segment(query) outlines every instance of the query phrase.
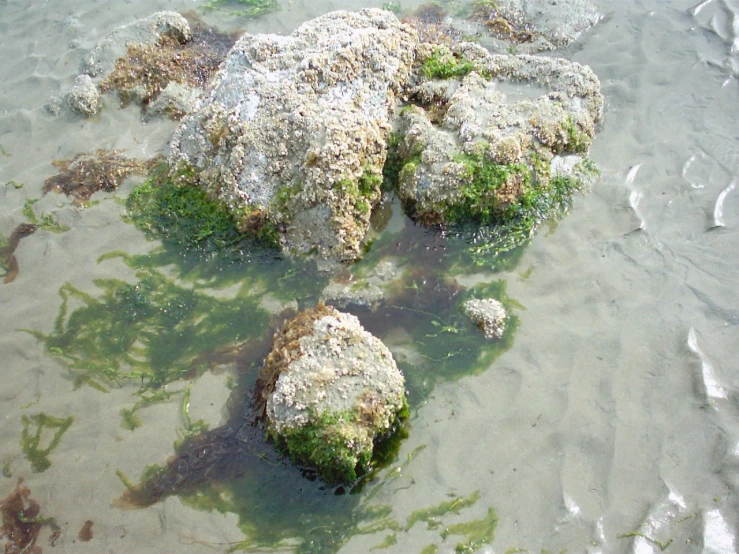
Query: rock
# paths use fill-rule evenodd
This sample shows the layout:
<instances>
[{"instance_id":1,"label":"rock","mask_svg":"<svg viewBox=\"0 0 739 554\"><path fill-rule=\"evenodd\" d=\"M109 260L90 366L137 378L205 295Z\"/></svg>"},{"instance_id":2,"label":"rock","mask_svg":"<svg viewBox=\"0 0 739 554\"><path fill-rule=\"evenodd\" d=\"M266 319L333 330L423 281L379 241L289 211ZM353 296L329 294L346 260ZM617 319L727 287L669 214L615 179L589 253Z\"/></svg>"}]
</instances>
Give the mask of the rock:
<instances>
[{"instance_id":1,"label":"rock","mask_svg":"<svg viewBox=\"0 0 739 554\"><path fill-rule=\"evenodd\" d=\"M57 116L61 111L63 100L62 98L56 95L52 95L52 96L48 98L47 102L44 103L43 108L46 113L52 116Z\"/></svg>"},{"instance_id":2,"label":"rock","mask_svg":"<svg viewBox=\"0 0 739 554\"><path fill-rule=\"evenodd\" d=\"M505 323L507 315L506 310L500 302L492 298L485 299L470 299L463 304L463 311L484 333L486 338L493 340L500 339L503 335L505 331Z\"/></svg>"},{"instance_id":3,"label":"rock","mask_svg":"<svg viewBox=\"0 0 739 554\"><path fill-rule=\"evenodd\" d=\"M423 45L419 51L422 62L420 83L410 92L414 105L401 114L403 138L399 152L404 161L399 177L399 196L417 219L426 224L467 222L496 223L516 214L521 204L550 189L552 167L571 168L570 177L581 179L576 163L559 163L558 158L572 156L579 163L588 149L601 113L603 102L598 79L588 67L562 59L524 55L516 56L490 54L483 48L470 42L451 47Z\"/></svg>"},{"instance_id":4,"label":"rock","mask_svg":"<svg viewBox=\"0 0 739 554\"><path fill-rule=\"evenodd\" d=\"M491 37L491 44L485 42L485 46L496 52L506 52L513 48L518 53L532 53L563 48L577 40L583 32L597 24L603 17L592 0L496 0L478 2L472 12L472 19L482 24Z\"/></svg>"},{"instance_id":5,"label":"rock","mask_svg":"<svg viewBox=\"0 0 739 554\"><path fill-rule=\"evenodd\" d=\"M367 272L365 276L359 277L349 274L348 278L341 274L333 278L324 289L321 295L326 302L334 306L344 309L349 306L375 309L379 302L385 298L385 290L400 279L402 272L398 268L398 259L385 259Z\"/></svg>"},{"instance_id":6,"label":"rock","mask_svg":"<svg viewBox=\"0 0 739 554\"><path fill-rule=\"evenodd\" d=\"M289 36L247 34L237 42L206 90L199 108L184 120L173 138L170 157L172 167L194 166L202 185L227 204L245 230L267 223L286 231L279 236L283 250L302 254L313 253L332 259L356 259L362 252L361 242L368 227L371 208L378 202L391 115L398 92L407 81L417 45L416 33L387 11L366 9L356 12L336 11L305 23Z\"/></svg>"},{"instance_id":7,"label":"rock","mask_svg":"<svg viewBox=\"0 0 739 554\"><path fill-rule=\"evenodd\" d=\"M86 117L89 117L97 113L100 94L95 84L88 75L81 75L76 78L73 86L67 93L65 97L67 103L72 110Z\"/></svg>"},{"instance_id":8,"label":"rock","mask_svg":"<svg viewBox=\"0 0 739 554\"><path fill-rule=\"evenodd\" d=\"M168 34L180 42L187 42L193 37L187 20L178 13L170 11L157 12L146 18L135 21L112 31L101 40L84 61L85 73L92 77L104 76L112 72L118 59L125 55L129 44L151 45L157 43L164 34Z\"/></svg>"},{"instance_id":9,"label":"rock","mask_svg":"<svg viewBox=\"0 0 739 554\"><path fill-rule=\"evenodd\" d=\"M187 86L176 82L170 82L162 91L156 99L156 100L148 105L147 115L161 115L166 116L172 119L180 119L194 110L198 100L201 97L202 91L196 88Z\"/></svg>"},{"instance_id":10,"label":"rock","mask_svg":"<svg viewBox=\"0 0 739 554\"><path fill-rule=\"evenodd\" d=\"M300 313L275 334L271 351L265 360L258 384L258 400L263 403L268 435L298 463L314 467L320 476L330 483L351 482L368 470L375 441L391 432L406 408L404 379L389 351L381 341L363 329L356 317L343 313L319 303L317 307Z\"/></svg>"}]
</instances>

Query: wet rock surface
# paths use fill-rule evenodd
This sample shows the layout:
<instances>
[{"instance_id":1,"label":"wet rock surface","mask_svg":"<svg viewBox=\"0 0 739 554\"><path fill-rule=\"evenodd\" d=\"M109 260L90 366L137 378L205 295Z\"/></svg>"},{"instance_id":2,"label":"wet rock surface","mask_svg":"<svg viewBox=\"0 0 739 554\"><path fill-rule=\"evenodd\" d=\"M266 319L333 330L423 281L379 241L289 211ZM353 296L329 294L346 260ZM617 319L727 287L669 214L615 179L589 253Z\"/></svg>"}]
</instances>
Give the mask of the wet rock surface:
<instances>
[{"instance_id":1,"label":"wet rock surface","mask_svg":"<svg viewBox=\"0 0 739 554\"><path fill-rule=\"evenodd\" d=\"M198 110L183 121L172 142L170 164L176 167L184 164L196 167L201 183L230 207L245 228L269 223L280 228L282 248L294 253L315 253L330 259L355 259L361 254L361 242L368 227L371 208L378 202L391 115L397 93L407 81L417 44L416 34L389 12L368 8L357 13L334 12L305 23L290 36L244 35L236 44L208 89Z\"/></svg>"},{"instance_id":2,"label":"wet rock surface","mask_svg":"<svg viewBox=\"0 0 739 554\"><path fill-rule=\"evenodd\" d=\"M398 370L390 352L381 341L363 329L356 317L319 304L316 308L303 311L284 325L274 338L271 352L265 360L258 385L269 435L297 462L314 467L323 478L330 482L351 482L367 470L372 456L374 442L392 429L406 405L403 374Z\"/></svg>"}]
</instances>

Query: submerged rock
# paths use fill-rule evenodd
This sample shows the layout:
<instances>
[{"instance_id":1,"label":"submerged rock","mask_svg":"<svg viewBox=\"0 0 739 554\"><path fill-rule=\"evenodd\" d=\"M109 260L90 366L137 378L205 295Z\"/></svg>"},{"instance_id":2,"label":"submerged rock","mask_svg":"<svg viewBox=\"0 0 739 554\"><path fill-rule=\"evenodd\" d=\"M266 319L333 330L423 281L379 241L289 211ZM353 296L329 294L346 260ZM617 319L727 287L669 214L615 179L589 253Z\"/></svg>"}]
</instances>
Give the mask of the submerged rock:
<instances>
[{"instance_id":1,"label":"submerged rock","mask_svg":"<svg viewBox=\"0 0 739 554\"><path fill-rule=\"evenodd\" d=\"M76 78L74 85L68 92L65 97L67 103L72 110L86 117L96 114L98 110L99 92L96 86L92 80L88 75L81 75Z\"/></svg>"},{"instance_id":2,"label":"submerged rock","mask_svg":"<svg viewBox=\"0 0 739 554\"><path fill-rule=\"evenodd\" d=\"M422 63L419 82L411 92L412 105L401 114L402 140L398 149L402 164L398 180L400 198L415 217L426 224L472 223L481 224L505 224L516 218L527 220L547 216L547 203L556 204L581 182L586 172L579 165L588 149L601 113L603 102L598 79L588 67L562 59L531 56L494 55L471 42L451 47L425 45L419 50ZM552 197L541 202L543 194Z\"/></svg>"},{"instance_id":3,"label":"submerged rock","mask_svg":"<svg viewBox=\"0 0 739 554\"><path fill-rule=\"evenodd\" d=\"M104 76L112 72L118 59L124 57L130 44L134 44L146 46L156 44L162 36L167 35L171 36L180 42L189 41L192 37L190 27L186 19L180 14L170 11L162 11L120 27L107 34L96 46L84 61L85 73L92 77Z\"/></svg>"},{"instance_id":4,"label":"submerged rock","mask_svg":"<svg viewBox=\"0 0 739 554\"><path fill-rule=\"evenodd\" d=\"M320 304L316 307L300 313L275 334L271 351L265 360L258 384L269 436L298 463L314 467L320 476L328 482L351 482L368 470L375 441L392 432L406 407L404 379L390 352L381 341L363 329L357 318Z\"/></svg>"},{"instance_id":5,"label":"submerged rock","mask_svg":"<svg viewBox=\"0 0 739 554\"><path fill-rule=\"evenodd\" d=\"M172 142L170 164L175 167L194 166L202 185L227 204L245 229L271 224L282 231L280 238L283 249L297 253L316 253L328 259L355 259L361 255L361 242L368 228L371 209L379 200L391 115L397 94L408 79L417 44L416 33L387 11L367 9L356 12L336 11L303 24L289 36L247 34L237 42L208 88L197 111L184 119Z\"/></svg>"},{"instance_id":6,"label":"submerged rock","mask_svg":"<svg viewBox=\"0 0 739 554\"><path fill-rule=\"evenodd\" d=\"M375 309L381 301L385 298L387 289L398 284L404 272L397 259L391 258L380 262L363 276L359 277L347 272L348 276L342 272L332 278L322 292L322 296L326 302L342 309L350 307L358 307Z\"/></svg>"},{"instance_id":7,"label":"submerged rock","mask_svg":"<svg viewBox=\"0 0 739 554\"><path fill-rule=\"evenodd\" d=\"M512 47L519 53L532 53L563 48L577 40L583 32L597 24L603 17L591 0L482 0L477 2L472 12L472 19L482 24L492 39L492 44L484 44L495 51L505 52Z\"/></svg>"},{"instance_id":8,"label":"submerged rock","mask_svg":"<svg viewBox=\"0 0 739 554\"><path fill-rule=\"evenodd\" d=\"M505 331L505 324L507 316L505 308L498 300L492 298L480 299L474 298L465 302L462 307L464 314L472 320L484 333L486 338L493 340L501 338Z\"/></svg>"}]
</instances>

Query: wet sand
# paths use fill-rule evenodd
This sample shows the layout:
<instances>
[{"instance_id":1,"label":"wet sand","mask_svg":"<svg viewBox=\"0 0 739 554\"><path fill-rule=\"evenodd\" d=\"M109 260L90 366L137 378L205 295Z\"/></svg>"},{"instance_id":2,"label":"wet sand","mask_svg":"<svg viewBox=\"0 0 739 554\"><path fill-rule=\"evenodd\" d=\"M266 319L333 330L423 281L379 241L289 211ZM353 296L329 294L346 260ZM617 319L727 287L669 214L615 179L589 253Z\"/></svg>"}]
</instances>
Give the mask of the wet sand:
<instances>
[{"instance_id":1,"label":"wet sand","mask_svg":"<svg viewBox=\"0 0 739 554\"><path fill-rule=\"evenodd\" d=\"M739 59L731 20L739 15L739 2L716 0L701 3L645 1L602 3L607 19L562 55L591 66L599 77L606 100L605 120L590 153L602 171L602 179L555 228L541 230L515 270L505 274L509 295L525 306L513 346L486 373L439 385L412 417L410 438L401 445L400 461L422 444L425 448L368 502L391 505L393 516L403 522L412 512L458 495L482 494L474 506L443 518L444 525L480 518L493 506L499 519L494 541L480 551L503 553L510 549L649 554L672 539L669 552L734 553L739 500L739 423L736 400L739 384L739 199L730 185L739 175ZM116 469L136 479L147 465L166 462L181 423L179 401L141 410L142 427L132 433L121 427L119 411L136 401L127 386L104 394L89 388L74 389L61 363L20 327L50 332L60 304L58 289L64 281L91 292L94 278L133 278L133 272L119 261L97 262L98 256L121 248L133 254L153 248L137 229L121 221L121 205L100 194L101 203L79 211L64 197L50 193L34 206L37 214L52 212L72 230L58 235L41 230L23 239L15 252L20 272L14 283L0 286L0 376L0 451L13 477L0 477L0 499L6 496L22 476L46 515L55 517L62 530L54 552L220 552L244 538L235 514L196 511L174 496L146 510L121 510L110 505L123 491ZM86 121L66 111L53 118L42 110L48 97L67 90L80 70L80 57L113 27L161 9L188 10L198 6L192 1L101 3L66 0L54 3L7 0L0 3L0 144L8 155L0 153L0 231L7 236L21 222L25 200L42 196L43 181L55 172L49 162L98 148L125 149L128 155L146 157L165 151L175 123L162 119L143 124L137 107L120 110L110 95L102 114ZM21 416L42 413L75 419L42 473L33 473L20 448ZM242 27L248 30L287 33L304 20L333 9L362 7L369 3L295 1L290 8ZM229 392L224 376L206 374L194 383L192 417L222 424ZM441 552L452 552L458 541L420 524L399 533L389 552L418 552L432 542ZM388 533L352 537L341 552L366 552ZM241 26L221 12L207 19L228 29ZM88 519L94 521L92 541L80 542L77 534ZM12 179L24 187L1 186Z\"/></svg>"}]
</instances>

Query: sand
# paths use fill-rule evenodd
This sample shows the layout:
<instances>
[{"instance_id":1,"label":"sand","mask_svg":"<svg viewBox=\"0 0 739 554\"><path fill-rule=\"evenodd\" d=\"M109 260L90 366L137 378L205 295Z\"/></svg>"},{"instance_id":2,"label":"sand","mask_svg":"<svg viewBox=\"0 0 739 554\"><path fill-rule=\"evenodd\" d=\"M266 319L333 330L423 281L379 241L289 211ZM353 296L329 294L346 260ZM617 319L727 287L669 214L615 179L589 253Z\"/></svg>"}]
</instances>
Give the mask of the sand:
<instances>
[{"instance_id":1,"label":"sand","mask_svg":"<svg viewBox=\"0 0 739 554\"><path fill-rule=\"evenodd\" d=\"M591 66L600 79L606 100L605 119L590 154L602 170L602 179L561 223L541 230L516 269L506 274L509 295L525 306L513 346L484 373L437 386L430 398L413 412L410 437L402 445L399 460L425 445L398 475L377 478L388 483L367 503L391 505L393 517L402 523L413 511L480 490L480 498L471 508L444 517L441 529L419 524L400 532L388 552L417 552L434 542L442 553L452 552L458 539L440 537L444 526L483 517L491 506L499 519L494 541L480 551L501 553L517 548L533 552L652 553L672 539L669 552L734 553L739 506L739 422L736 400L739 389L739 193L730 186L739 176L739 55L731 19L739 16L739 3L733 0L709 0L696 6L687 1L602 2L607 18L562 55ZM20 327L50 332L59 307L58 289L64 281L94 292L93 279L133 276L120 261L96 262L100 255L120 248L136 254L154 247L135 228L120 221L121 205L100 194L101 203L81 211L64 198L50 193L35 206L37 213L52 212L72 230L61 234L40 231L22 241L16 253L21 271L16 282L0 286L0 451L13 476L0 478L0 499L23 477L45 514L56 518L63 531L52 550L43 534L40 546L54 552L219 552L245 537L234 513L202 512L184 505L177 496L142 510L120 510L111 504L124 490L115 470L136 478L146 465L167 460L181 423L179 401L157 405L141 412L143 426L133 432L121 428L119 410L132 404L134 388L124 387L106 394L84 387L75 391L61 363ZM21 221L24 201L42 196L43 179L55 173L49 162L96 148L120 148L142 158L165 151L175 123L157 120L142 124L138 108L118 109L109 95L102 114L87 121L66 111L53 118L42 109L49 96L68 90L80 70L80 57L113 27L161 9L190 10L201 4L189 0L112 2L1 0L0 11L0 143L7 154L0 155L0 231L6 235ZM20 448L21 416L42 413L75 418L43 473L33 473ZM245 24L219 12L208 16L208 21L229 28L286 33L303 21L332 9L378 6L383 2L294 1L274 16ZM226 376L205 375L194 383L192 416L216 425L225 420ZM360 553L381 542L386 532L352 537L340 552ZM82 543L76 535L86 520L94 520L92 541ZM1 186L12 180L24 187Z\"/></svg>"}]
</instances>

